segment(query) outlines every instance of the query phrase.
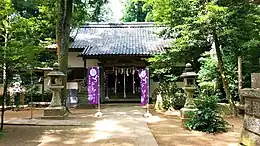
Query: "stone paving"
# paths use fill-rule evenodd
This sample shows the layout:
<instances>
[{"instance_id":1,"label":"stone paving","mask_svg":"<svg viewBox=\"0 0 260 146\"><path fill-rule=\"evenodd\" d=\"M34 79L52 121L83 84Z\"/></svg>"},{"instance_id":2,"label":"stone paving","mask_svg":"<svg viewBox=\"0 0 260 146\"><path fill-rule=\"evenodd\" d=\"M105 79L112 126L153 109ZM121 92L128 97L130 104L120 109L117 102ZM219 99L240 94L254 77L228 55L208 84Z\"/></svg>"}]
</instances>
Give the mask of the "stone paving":
<instances>
[{"instance_id":1,"label":"stone paving","mask_svg":"<svg viewBox=\"0 0 260 146\"><path fill-rule=\"evenodd\" d=\"M28 127L34 127L34 131L38 129L37 127L41 126L39 129L46 127L45 132L39 132L38 139L30 140L36 142L40 145L64 145L68 144L85 145L116 145L139 146L158 146L156 141L147 125L146 120L143 116L146 110L138 105L111 105L103 108L102 111L104 114L104 116L100 118L94 118L95 110L84 110L89 112L84 112L83 110L79 113L75 113L71 114L68 120L53 120L31 119L8 119L4 124L17 125L31 125ZM50 132L51 136L59 140L50 141ZM50 126L54 126L55 132L49 128ZM57 128L60 126L62 128ZM67 126L68 128L63 127ZM74 128L70 127L73 126Z\"/></svg>"}]
</instances>

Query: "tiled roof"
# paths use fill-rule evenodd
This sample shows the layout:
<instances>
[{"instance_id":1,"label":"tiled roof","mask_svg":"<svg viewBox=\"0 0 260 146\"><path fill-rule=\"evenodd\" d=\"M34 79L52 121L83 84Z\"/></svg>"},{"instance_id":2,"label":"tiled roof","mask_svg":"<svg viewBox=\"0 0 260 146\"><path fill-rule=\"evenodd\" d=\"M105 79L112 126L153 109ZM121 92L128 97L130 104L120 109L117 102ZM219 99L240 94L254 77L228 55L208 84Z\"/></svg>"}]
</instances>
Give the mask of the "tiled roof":
<instances>
[{"instance_id":1,"label":"tiled roof","mask_svg":"<svg viewBox=\"0 0 260 146\"><path fill-rule=\"evenodd\" d=\"M166 48L170 47L170 40L166 40L158 37L158 35L154 33L163 27L154 26L153 23L148 23L140 22L142 23L135 22L137 23L90 23L72 31L71 35L74 39L74 40L71 46L72 49L84 49L82 55L90 56L107 55L133 55L148 56L165 52Z\"/></svg>"}]
</instances>

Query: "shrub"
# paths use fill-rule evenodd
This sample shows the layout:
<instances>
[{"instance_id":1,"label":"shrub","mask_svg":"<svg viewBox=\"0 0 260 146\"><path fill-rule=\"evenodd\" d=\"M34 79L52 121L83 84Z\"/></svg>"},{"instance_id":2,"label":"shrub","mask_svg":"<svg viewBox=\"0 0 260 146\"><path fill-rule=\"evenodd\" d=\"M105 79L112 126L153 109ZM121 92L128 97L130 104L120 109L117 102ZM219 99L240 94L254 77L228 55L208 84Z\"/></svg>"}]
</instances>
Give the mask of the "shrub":
<instances>
[{"instance_id":1,"label":"shrub","mask_svg":"<svg viewBox=\"0 0 260 146\"><path fill-rule=\"evenodd\" d=\"M43 95L40 93L36 92L27 92L26 96L25 94L25 99L27 103L29 103L31 99L31 93L32 93L33 102L50 102L52 98L52 92L49 90L45 90Z\"/></svg>"},{"instance_id":2,"label":"shrub","mask_svg":"<svg viewBox=\"0 0 260 146\"><path fill-rule=\"evenodd\" d=\"M167 110L172 107L173 108L178 109L184 106L185 102L185 98L184 93L182 89L178 88L175 82L163 82L159 84L158 89L159 92L162 96L162 100L163 108Z\"/></svg>"},{"instance_id":3,"label":"shrub","mask_svg":"<svg viewBox=\"0 0 260 146\"><path fill-rule=\"evenodd\" d=\"M220 116L220 114L217 109L218 98L215 96L205 96L202 98L200 98L197 100L195 102L197 106L198 110L191 114L191 118L185 122L185 126L190 130L195 130L212 133L224 132L228 131L227 130L228 123Z\"/></svg>"}]
</instances>

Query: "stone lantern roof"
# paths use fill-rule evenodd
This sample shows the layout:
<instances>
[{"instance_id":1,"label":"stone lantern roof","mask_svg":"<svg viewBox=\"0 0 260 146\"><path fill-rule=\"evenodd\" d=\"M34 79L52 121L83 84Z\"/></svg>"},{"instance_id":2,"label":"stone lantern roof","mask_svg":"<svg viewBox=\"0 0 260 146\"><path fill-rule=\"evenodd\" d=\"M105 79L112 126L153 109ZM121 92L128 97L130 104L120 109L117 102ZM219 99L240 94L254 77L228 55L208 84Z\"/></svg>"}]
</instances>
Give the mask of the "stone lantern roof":
<instances>
[{"instance_id":1,"label":"stone lantern roof","mask_svg":"<svg viewBox=\"0 0 260 146\"><path fill-rule=\"evenodd\" d=\"M58 63L54 63L53 66L53 71L50 72L46 75L49 76L61 76L61 77L66 75L64 73L60 71L60 68Z\"/></svg>"},{"instance_id":2,"label":"stone lantern roof","mask_svg":"<svg viewBox=\"0 0 260 146\"><path fill-rule=\"evenodd\" d=\"M198 76L192 69L192 65L189 63L188 62L185 66L185 71L179 76L182 78L196 78L194 77Z\"/></svg>"}]
</instances>

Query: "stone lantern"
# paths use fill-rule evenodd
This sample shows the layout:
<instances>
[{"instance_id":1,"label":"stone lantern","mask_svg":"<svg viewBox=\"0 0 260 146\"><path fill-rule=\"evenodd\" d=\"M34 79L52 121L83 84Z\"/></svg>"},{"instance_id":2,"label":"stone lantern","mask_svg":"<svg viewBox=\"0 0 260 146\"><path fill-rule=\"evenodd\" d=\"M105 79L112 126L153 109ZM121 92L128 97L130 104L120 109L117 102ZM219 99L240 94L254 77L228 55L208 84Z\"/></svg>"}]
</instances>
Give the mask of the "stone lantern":
<instances>
[{"instance_id":1,"label":"stone lantern","mask_svg":"<svg viewBox=\"0 0 260 146\"><path fill-rule=\"evenodd\" d=\"M195 104L193 98L194 92L196 88L195 87L195 79L197 75L196 73L192 71L192 65L189 63L188 62L185 66L185 70L181 75L180 77L183 78L184 82L184 86L183 89L187 95L184 107L189 108L195 108Z\"/></svg>"},{"instance_id":2,"label":"stone lantern","mask_svg":"<svg viewBox=\"0 0 260 146\"><path fill-rule=\"evenodd\" d=\"M188 62L185 66L185 70L181 75L180 77L183 78L184 82L184 86L183 89L186 94L186 99L184 107L180 110L181 114L181 118L184 123L188 118L189 120L189 113L197 110L194 101L193 97L195 89L196 89L195 84L195 79L197 75L193 70L192 72L192 65L189 63Z\"/></svg>"},{"instance_id":3,"label":"stone lantern","mask_svg":"<svg viewBox=\"0 0 260 146\"><path fill-rule=\"evenodd\" d=\"M61 106L61 102L60 93L61 89L64 88L63 79L65 76L60 70L59 72L59 65L58 63L54 63L53 67L53 71L50 72L46 75L49 77L49 81L48 86L51 91L52 89L53 94L51 102L50 107L57 107Z\"/></svg>"},{"instance_id":4,"label":"stone lantern","mask_svg":"<svg viewBox=\"0 0 260 146\"><path fill-rule=\"evenodd\" d=\"M54 119L65 118L63 117L67 115L66 109L61 103L61 95L60 93L62 88L64 88L63 78L65 77L65 74L60 71L59 65L58 63L54 63L53 67L53 71L49 72L47 75L49 79L48 85L49 89L53 91L51 103L48 107L44 109L44 115L42 118Z\"/></svg>"}]
</instances>

